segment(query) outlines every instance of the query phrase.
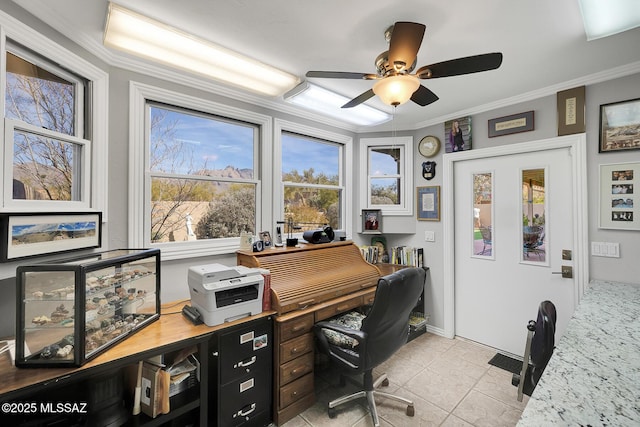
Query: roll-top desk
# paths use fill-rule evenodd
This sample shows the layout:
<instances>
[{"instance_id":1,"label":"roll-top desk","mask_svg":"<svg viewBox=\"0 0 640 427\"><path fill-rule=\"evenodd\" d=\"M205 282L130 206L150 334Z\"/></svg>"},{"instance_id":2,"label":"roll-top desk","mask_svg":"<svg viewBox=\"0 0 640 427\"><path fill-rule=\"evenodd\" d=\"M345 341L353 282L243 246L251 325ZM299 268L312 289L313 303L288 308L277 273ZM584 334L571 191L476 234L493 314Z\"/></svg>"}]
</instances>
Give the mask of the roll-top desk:
<instances>
[{"instance_id":1,"label":"roll-top desk","mask_svg":"<svg viewBox=\"0 0 640 427\"><path fill-rule=\"evenodd\" d=\"M314 350L312 330L314 323L355 308L372 303L375 295L375 287L382 274L379 268L365 261L354 242L336 242L316 245L302 245L298 248L276 248L258 252L238 251L237 264L268 269L271 274L271 293L272 309L277 312L274 327L274 423L281 425L315 403L314 384Z\"/></svg>"}]
</instances>

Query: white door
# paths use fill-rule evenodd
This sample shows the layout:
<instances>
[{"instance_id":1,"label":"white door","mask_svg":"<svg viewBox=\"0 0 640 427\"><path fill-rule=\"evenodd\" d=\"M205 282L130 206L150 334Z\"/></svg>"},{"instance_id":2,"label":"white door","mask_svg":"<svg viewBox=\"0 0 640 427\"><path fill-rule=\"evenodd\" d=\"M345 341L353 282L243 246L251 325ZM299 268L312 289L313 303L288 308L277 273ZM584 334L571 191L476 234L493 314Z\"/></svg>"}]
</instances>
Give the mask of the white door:
<instances>
[{"instance_id":1,"label":"white door","mask_svg":"<svg viewBox=\"0 0 640 427\"><path fill-rule=\"evenodd\" d=\"M455 335L488 345L504 352L523 356L527 321L536 317L538 304L544 300L551 300L556 306L558 314L556 340L561 336L573 312L580 294L576 269L582 265L573 261L582 248L576 248L576 205L577 178L572 152L576 147L567 146L531 152L505 154L453 162L453 217L454 239L453 252ZM560 272L562 266L570 266L574 271L574 278L563 278ZM571 251L570 259L563 259L563 251Z\"/></svg>"}]
</instances>

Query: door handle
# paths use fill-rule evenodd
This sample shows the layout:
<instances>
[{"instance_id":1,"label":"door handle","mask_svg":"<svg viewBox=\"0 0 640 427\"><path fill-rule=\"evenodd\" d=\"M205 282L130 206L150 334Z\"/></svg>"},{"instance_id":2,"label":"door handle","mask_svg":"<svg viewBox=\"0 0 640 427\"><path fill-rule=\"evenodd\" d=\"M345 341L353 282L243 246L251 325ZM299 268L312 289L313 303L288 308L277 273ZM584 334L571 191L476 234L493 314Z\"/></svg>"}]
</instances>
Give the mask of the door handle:
<instances>
[{"instance_id":1,"label":"door handle","mask_svg":"<svg viewBox=\"0 0 640 427\"><path fill-rule=\"evenodd\" d=\"M559 272L552 272L552 274L561 274L563 278L573 278L573 271L572 266L561 266L561 271Z\"/></svg>"}]
</instances>

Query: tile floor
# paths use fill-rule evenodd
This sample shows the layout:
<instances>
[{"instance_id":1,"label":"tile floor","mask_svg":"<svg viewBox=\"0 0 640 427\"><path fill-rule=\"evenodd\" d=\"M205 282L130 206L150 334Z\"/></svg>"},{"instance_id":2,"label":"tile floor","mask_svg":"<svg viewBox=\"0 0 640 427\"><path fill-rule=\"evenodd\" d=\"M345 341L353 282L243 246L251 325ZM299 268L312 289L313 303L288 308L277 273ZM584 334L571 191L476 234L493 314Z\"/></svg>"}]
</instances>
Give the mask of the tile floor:
<instances>
[{"instance_id":1,"label":"tile floor","mask_svg":"<svg viewBox=\"0 0 640 427\"><path fill-rule=\"evenodd\" d=\"M387 372L390 382L385 391L412 399L415 406L415 417L405 416L405 406L382 398L376 400L381 426L403 426L482 427L515 426L529 398L525 395L523 402L517 402L517 388L511 385L511 373L487 364L495 353L494 349L459 339L453 340L427 333L407 344L390 359L377 368L373 374ZM316 367L316 404L280 427L299 427L350 426L365 427L373 425L364 399L349 403L337 408L337 418L331 419L327 416L326 405L329 400L360 389L349 381L346 387L338 387L338 376L326 363Z\"/></svg>"}]
</instances>

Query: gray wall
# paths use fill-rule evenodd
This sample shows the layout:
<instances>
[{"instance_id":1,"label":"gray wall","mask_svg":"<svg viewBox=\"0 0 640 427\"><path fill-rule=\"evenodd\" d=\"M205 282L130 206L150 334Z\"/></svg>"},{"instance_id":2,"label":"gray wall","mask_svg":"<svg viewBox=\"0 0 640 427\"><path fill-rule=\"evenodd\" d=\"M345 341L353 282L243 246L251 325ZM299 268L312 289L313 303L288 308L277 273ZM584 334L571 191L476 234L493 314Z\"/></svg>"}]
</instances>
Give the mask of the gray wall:
<instances>
[{"instance_id":1,"label":"gray wall","mask_svg":"<svg viewBox=\"0 0 640 427\"><path fill-rule=\"evenodd\" d=\"M220 96L177 85L163 80L117 68L109 67L33 18L11 3L2 3L1 8L81 56L109 72L110 76L109 111L109 220L104 229L104 250L127 247L128 237L127 217L128 185L128 87L131 80L159 86L234 106L344 134L355 136L354 160L358 158L358 137L389 136L384 134L369 134L353 135L348 132L247 104ZM598 229L598 164L605 163L640 161L640 150L623 153L597 153L599 104L640 97L640 74L588 86L586 91L587 111L588 177L589 199L589 226L590 240L620 242L621 258L590 258L590 278L634 282L639 282L640 233ZM548 138L556 135L556 106L555 95L472 116L473 149ZM442 222L416 221L414 216L407 228L411 234L399 234L387 235L388 245L401 244L424 247L426 262L430 268L428 289L426 297L427 311L431 315L430 324L436 330L444 327L443 302L443 265ZM187 268L191 265L217 262L229 265L235 265L235 253L222 256L163 262L162 269L162 302L168 302L189 297L186 281ZM15 326L15 269L18 263L0 263L0 336L13 335ZM487 136L487 119L535 110L535 131L490 139ZM442 185L442 151L434 160L438 163L436 179L425 181L420 174L423 158L416 153L414 164L415 186ZM439 124L422 129L401 132L397 135L412 135L417 143L426 134L436 135L444 142L444 124ZM436 240L432 243L424 241L424 230L435 231ZM353 206L353 224L358 224L360 207ZM364 237L356 234L351 236L357 243L368 243ZM357 190L361 173L356 169L354 183ZM407 220L404 218L388 218L388 221Z\"/></svg>"}]
</instances>

